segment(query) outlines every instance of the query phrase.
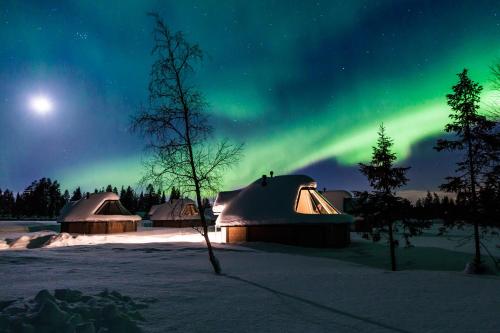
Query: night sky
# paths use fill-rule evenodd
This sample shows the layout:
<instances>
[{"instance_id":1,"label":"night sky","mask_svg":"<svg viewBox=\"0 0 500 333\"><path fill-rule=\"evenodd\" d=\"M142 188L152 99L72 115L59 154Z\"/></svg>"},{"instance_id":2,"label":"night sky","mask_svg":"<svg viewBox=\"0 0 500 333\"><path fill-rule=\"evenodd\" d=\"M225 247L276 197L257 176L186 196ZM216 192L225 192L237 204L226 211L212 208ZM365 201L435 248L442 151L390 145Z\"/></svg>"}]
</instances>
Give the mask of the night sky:
<instances>
[{"instance_id":1,"label":"night sky","mask_svg":"<svg viewBox=\"0 0 500 333\"><path fill-rule=\"evenodd\" d=\"M495 98L489 87L490 67L500 56L500 5L499 1L139 1L16 1L1 0L0 6L0 187L21 190L33 180L46 176L59 180L64 188L82 187L87 190L107 185L136 185L141 173L141 159L146 158L141 138L129 131L130 118L147 99L148 74L150 70L153 20L145 13L158 11L173 30L182 30L190 41L199 43L207 55L196 79L210 104L211 120L218 136L245 143L244 157L239 166L226 176L226 188L244 185L271 170L276 174L303 172L317 179L320 187L354 189L366 188L366 183L357 170L356 163L369 159L379 124L383 121L394 140L401 165L412 165L408 189L433 190L453 168L454 156L434 152L432 147L447 120L446 94L457 80L456 73L467 67L472 78L485 86L482 98L486 105ZM49 113L35 112L31 104L35 96L45 96L53 106Z\"/></svg>"}]
</instances>

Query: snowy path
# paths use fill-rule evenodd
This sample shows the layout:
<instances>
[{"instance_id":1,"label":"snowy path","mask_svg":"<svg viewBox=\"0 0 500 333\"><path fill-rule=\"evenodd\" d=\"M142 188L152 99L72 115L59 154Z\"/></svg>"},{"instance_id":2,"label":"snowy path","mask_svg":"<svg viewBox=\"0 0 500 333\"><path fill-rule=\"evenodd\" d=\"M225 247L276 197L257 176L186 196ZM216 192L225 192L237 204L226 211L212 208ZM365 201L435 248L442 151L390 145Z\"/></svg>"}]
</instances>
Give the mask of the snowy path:
<instances>
[{"instance_id":1,"label":"snowy path","mask_svg":"<svg viewBox=\"0 0 500 333\"><path fill-rule=\"evenodd\" d=\"M147 320L144 329L151 332L333 332L497 332L500 325L500 278L491 276L468 276L458 272L420 271L403 271L394 273L329 258L321 258L295 254L258 251L244 247L218 245L217 254L222 264L225 276L215 276L210 270L205 249L201 243L166 243L90 245L0 252L0 283L6 287L0 289L0 300L18 297L32 297L41 289L69 288L81 290L87 293L96 293L106 288L115 289L126 295L138 297L153 297L159 300L143 312Z\"/></svg>"}]
</instances>

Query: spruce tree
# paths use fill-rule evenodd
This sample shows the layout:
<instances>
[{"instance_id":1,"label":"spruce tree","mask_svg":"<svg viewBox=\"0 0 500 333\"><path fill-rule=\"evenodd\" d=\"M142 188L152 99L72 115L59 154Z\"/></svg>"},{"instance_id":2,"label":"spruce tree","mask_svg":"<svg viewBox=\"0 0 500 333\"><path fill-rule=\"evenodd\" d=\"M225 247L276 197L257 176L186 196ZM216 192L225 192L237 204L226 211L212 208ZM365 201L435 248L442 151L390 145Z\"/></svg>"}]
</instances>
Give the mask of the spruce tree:
<instances>
[{"instance_id":1,"label":"spruce tree","mask_svg":"<svg viewBox=\"0 0 500 333\"><path fill-rule=\"evenodd\" d=\"M384 126L382 124L378 133L377 145L373 147L372 159L369 164L359 163L361 173L367 177L370 185L373 189L372 193L366 194L364 201L366 205L365 216L372 225L379 232L388 234L390 251L391 265L391 270L396 271L396 256L395 251L396 241L394 238L394 226L396 219L401 218L405 209L408 209L408 202L400 198L395 195L395 190L409 182L406 176L409 167L394 167L394 163L397 159L396 155L391 149L393 145L393 141L386 135ZM408 229L412 233L417 230Z\"/></svg>"},{"instance_id":2,"label":"spruce tree","mask_svg":"<svg viewBox=\"0 0 500 333\"><path fill-rule=\"evenodd\" d=\"M72 196L70 200L71 201L77 201L81 199L82 199L82 195L81 188L79 187L77 187L75 191L74 191Z\"/></svg>"},{"instance_id":3,"label":"spruce tree","mask_svg":"<svg viewBox=\"0 0 500 333\"><path fill-rule=\"evenodd\" d=\"M24 202L22 196L18 193L17 192L16 196L14 212L15 217L18 218L24 215L25 215L24 206Z\"/></svg>"},{"instance_id":4,"label":"spruce tree","mask_svg":"<svg viewBox=\"0 0 500 333\"><path fill-rule=\"evenodd\" d=\"M68 190L65 190L63 195L62 198L64 202L64 204L68 203L70 200L70 195Z\"/></svg>"},{"instance_id":5,"label":"spruce tree","mask_svg":"<svg viewBox=\"0 0 500 333\"><path fill-rule=\"evenodd\" d=\"M0 216L5 215L7 214L5 214L4 205L4 198L3 193L0 187Z\"/></svg>"},{"instance_id":6,"label":"spruce tree","mask_svg":"<svg viewBox=\"0 0 500 333\"><path fill-rule=\"evenodd\" d=\"M177 190L175 186L173 186L171 190L170 196L169 197L169 201L171 202L176 199L180 199L180 191Z\"/></svg>"},{"instance_id":7,"label":"spruce tree","mask_svg":"<svg viewBox=\"0 0 500 333\"><path fill-rule=\"evenodd\" d=\"M444 191L457 193L457 204L463 205L464 210L460 217L451 221L449 227L465 224L472 224L475 253L472 270L476 272L481 271L481 252L480 233L479 229L482 212L479 205L480 193L485 184L484 176L491 168L492 159L498 161L498 157L492 147L491 142L494 137L495 122L488 119L479 113L480 94L483 87L469 78L467 68L458 74L459 82L452 87L453 92L447 95L447 103L452 111L449 116L450 122L445 127L445 131L451 135L449 139L439 139L435 148L438 151L455 151L462 152L462 157L456 164L455 176L446 177L446 182L439 187Z\"/></svg>"}]
</instances>

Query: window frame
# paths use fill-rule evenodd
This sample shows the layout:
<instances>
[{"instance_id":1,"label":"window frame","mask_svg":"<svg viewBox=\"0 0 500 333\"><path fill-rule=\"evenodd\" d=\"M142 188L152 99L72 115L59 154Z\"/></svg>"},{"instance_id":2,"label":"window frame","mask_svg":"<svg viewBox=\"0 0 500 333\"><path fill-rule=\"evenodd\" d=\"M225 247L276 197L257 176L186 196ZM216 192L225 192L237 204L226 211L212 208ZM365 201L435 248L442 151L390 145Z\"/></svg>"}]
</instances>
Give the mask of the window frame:
<instances>
[{"instance_id":1,"label":"window frame","mask_svg":"<svg viewBox=\"0 0 500 333\"><path fill-rule=\"evenodd\" d=\"M132 213L127 210L119 200L106 200L95 210L94 215L104 216L121 215L127 216L129 215L133 215ZM100 212L106 205L109 205L115 202L117 203L120 214L104 214Z\"/></svg>"},{"instance_id":2,"label":"window frame","mask_svg":"<svg viewBox=\"0 0 500 333\"><path fill-rule=\"evenodd\" d=\"M296 200L295 207L295 213L299 214L308 215L335 215L340 213L324 196L319 193L315 187L304 186L299 188ZM315 213L304 213L297 211L302 191L307 191L309 196L309 200L311 200L311 204L312 208ZM319 204L321 204L326 213L322 213L315 204L317 200ZM319 196L320 201L316 196L316 195ZM325 208L325 203L328 205ZM324 203L321 202L321 200L325 202ZM329 212L330 209L333 212Z\"/></svg>"}]
</instances>

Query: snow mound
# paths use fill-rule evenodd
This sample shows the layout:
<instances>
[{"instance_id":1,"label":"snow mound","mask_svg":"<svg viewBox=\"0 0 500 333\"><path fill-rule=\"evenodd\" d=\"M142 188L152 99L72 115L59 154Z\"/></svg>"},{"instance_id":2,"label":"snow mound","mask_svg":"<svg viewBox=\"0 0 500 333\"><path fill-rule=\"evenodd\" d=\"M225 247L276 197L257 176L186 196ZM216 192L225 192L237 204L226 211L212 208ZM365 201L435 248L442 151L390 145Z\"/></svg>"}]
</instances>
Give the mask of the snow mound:
<instances>
[{"instance_id":1,"label":"snow mound","mask_svg":"<svg viewBox=\"0 0 500 333\"><path fill-rule=\"evenodd\" d=\"M65 289L56 289L53 296L48 290L41 290L32 300L24 301L8 301L0 302L0 332L71 332L80 333L103 332L142 332L137 322L145 321L138 310L146 308L152 299L135 300L116 291L105 290L97 295L88 296L77 290Z\"/></svg>"},{"instance_id":2,"label":"snow mound","mask_svg":"<svg viewBox=\"0 0 500 333\"><path fill-rule=\"evenodd\" d=\"M158 230L147 230L135 232L115 234L102 234L86 235L84 234L72 235L68 233L62 233L46 232L32 233L11 239L0 240L0 250L32 249L37 248L48 248L72 246L98 245L101 244L137 244L154 243L177 242L204 242L203 238L196 230L187 228L184 231L179 228L158 228ZM215 240L215 234L210 232L210 239Z\"/></svg>"}]
</instances>

